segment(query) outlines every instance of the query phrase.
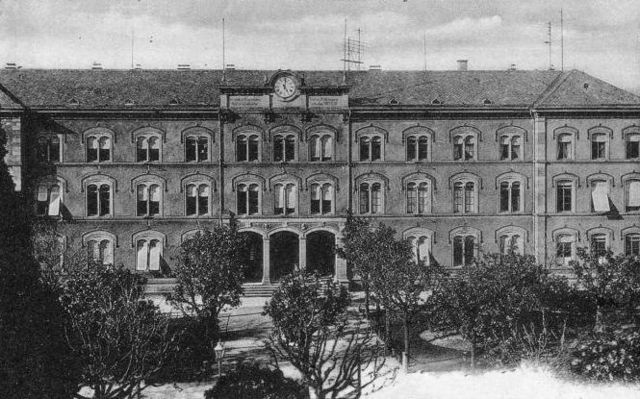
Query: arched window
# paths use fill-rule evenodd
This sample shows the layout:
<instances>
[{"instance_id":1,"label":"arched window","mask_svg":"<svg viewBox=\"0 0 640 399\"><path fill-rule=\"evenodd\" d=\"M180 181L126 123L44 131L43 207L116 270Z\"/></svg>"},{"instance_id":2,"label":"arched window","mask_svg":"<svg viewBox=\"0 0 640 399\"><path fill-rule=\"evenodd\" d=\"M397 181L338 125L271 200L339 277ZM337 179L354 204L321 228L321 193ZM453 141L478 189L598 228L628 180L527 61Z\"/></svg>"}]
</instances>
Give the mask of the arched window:
<instances>
[{"instance_id":1,"label":"arched window","mask_svg":"<svg viewBox=\"0 0 640 399\"><path fill-rule=\"evenodd\" d=\"M137 216L144 216L149 217L161 214L160 213L161 205L161 188L160 184L148 183L137 184Z\"/></svg>"},{"instance_id":2,"label":"arched window","mask_svg":"<svg viewBox=\"0 0 640 399\"><path fill-rule=\"evenodd\" d=\"M245 134L236 136L236 159L238 162L253 161L259 161L260 145L260 140L258 135L243 135Z\"/></svg>"},{"instance_id":3,"label":"arched window","mask_svg":"<svg viewBox=\"0 0 640 399\"><path fill-rule=\"evenodd\" d=\"M38 137L36 141L37 145L36 153L38 161L43 162L60 162L61 158L61 141L58 135L43 135Z\"/></svg>"},{"instance_id":4,"label":"arched window","mask_svg":"<svg viewBox=\"0 0 640 399\"><path fill-rule=\"evenodd\" d=\"M628 134L626 137L626 159L638 159L640 156L640 134Z\"/></svg>"},{"instance_id":5,"label":"arched window","mask_svg":"<svg viewBox=\"0 0 640 399\"><path fill-rule=\"evenodd\" d=\"M601 256L605 254L609 246L608 239L608 235L603 233L599 233L591 235L590 240L590 249L593 254L597 256Z\"/></svg>"},{"instance_id":6,"label":"arched window","mask_svg":"<svg viewBox=\"0 0 640 399\"><path fill-rule=\"evenodd\" d=\"M91 261L95 263L109 265L113 265L113 242L107 238L101 239L90 239L86 244L87 250L87 258Z\"/></svg>"},{"instance_id":7,"label":"arched window","mask_svg":"<svg viewBox=\"0 0 640 399\"><path fill-rule=\"evenodd\" d=\"M274 135L273 157L274 161L279 162L287 162L295 160L296 148L296 139L294 135Z\"/></svg>"},{"instance_id":8,"label":"arched window","mask_svg":"<svg viewBox=\"0 0 640 399\"><path fill-rule=\"evenodd\" d=\"M160 161L161 139L160 137L154 134L146 134L137 136L136 143L136 158L137 162L155 162Z\"/></svg>"},{"instance_id":9,"label":"arched window","mask_svg":"<svg viewBox=\"0 0 640 399\"><path fill-rule=\"evenodd\" d=\"M454 149L454 160L462 160L460 161L475 160L475 149L476 139L475 135L471 134L465 135L457 135L453 137Z\"/></svg>"},{"instance_id":10,"label":"arched window","mask_svg":"<svg viewBox=\"0 0 640 399\"><path fill-rule=\"evenodd\" d=\"M406 206L406 210L408 214L422 214L431 213L431 187L430 182L424 181L412 181L407 183L406 188L407 201Z\"/></svg>"},{"instance_id":11,"label":"arched window","mask_svg":"<svg viewBox=\"0 0 640 399\"><path fill-rule=\"evenodd\" d=\"M571 134L565 133L558 136L558 144L557 160L570 160L574 159L574 136Z\"/></svg>"},{"instance_id":12,"label":"arched window","mask_svg":"<svg viewBox=\"0 0 640 399\"><path fill-rule=\"evenodd\" d=\"M314 135L309 138L309 159L312 161L329 161L333 159L333 136L326 134L324 135Z\"/></svg>"},{"instance_id":13,"label":"arched window","mask_svg":"<svg viewBox=\"0 0 640 399\"><path fill-rule=\"evenodd\" d=\"M454 183L453 188L454 207L453 208L454 213L478 213L477 188L477 183L470 181L462 180Z\"/></svg>"},{"instance_id":14,"label":"arched window","mask_svg":"<svg viewBox=\"0 0 640 399\"><path fill-rule=\"evenodd\" d=\"M209 158L209 138L205 136L188 135L185 139L185 161L190 162L206 162Z\"/></svg>"},{"instance_id":15,"label":"arched window","mask_svg":"<svg viewBox=\"0 0 640 399\"><path fill-rule=\"evenodd\" d=\"M163 257L163 241L157 238L142 238L137 240L136 246L137 254L137 270L142 271L160 271Z\"/></svg>"},{"instance_id":16,"label":"arched window","mask_svg":"<svg viewBox=\"0 0 640 399\"><path fill-rule=\"evenodd\" d=\"M237 214L245 216L250 215L255 215L260 213L260 186L255 183L244 184L238 184L236 188L237 210Z\"/></svg>"},{"instance_id":17,"label":"arched window","mask_svg":"<svg viewBox=\"0 0 640 399\"><path fill-rule=\"evenodd\" d=\"M112 201L111 194L111 186L107 183L92 183L87 185L86 191L87 195L87 217L99 217L111 215L111 205Z\"/></svg>"},{"instance_id":18,"label":"arched window","mask_svg":"<svg viewBox=\"0 0 640 399\"><path fill-rule=\"evenodd\" d=\"M523 239L522 235L515 233L507 233L499 236L499 250L501 254L516 253L522 255L524 252Z\"/></svg>"},{"instance_id":19,"label":"arched window","mask_svg":"<svg viewBox=\"0 0 640 399\"><path fill-rule=\"evenodd\" d=\"M377 135L364 135L359 138L360 148L360 161L377 161L382 159L383 148L383 141L381 136Z\"/></svg>"},{"instance_id":20,"label":"arched window","mask_svg":"<svg viewBox=\"0 0 640 399\"><path fill-rule=\"evenodd\" d=\"M429 142L430 138L426 135L409 135L406 140L407 161L424 161L429 159Z\"/></svg>"},{"instance_id":21,"label":"arched window","mask_svg":"<svg viewBox=\"0 0 640 399\"><path fill-rule=\"evenodd\" d=\"M310 186L311 194L311 199L310 210L312 214L320 214L324 215L333 213L333 186L329 183L315 183Z\"/></svg>"},{"instance_id":22,"label":"arched window","mask_svg":"<svg viewBox=\"0 0 640 399\"><path fill-rule=\"evenodd\" d=\"M382 184L379 182L364 182L359 185L360 195L359 194L360 203L360 214L381 214L383 211L383 201Z\"/></svg>"},{"instance_id":23,"label":"arched window","mask_svg":"<svg viewBox=\"0 0 640 399\"><path fill-rule=\"evenodd\" d=\"M60 208L62 201L62 195L61 184L56 182L50 182L46 183L40 183L36 188L36 215L41 216L58 216L60 213Z\"/></svg>"},{"instance_id":24,"label":"arched window","mask_svg":"<svg viewBox=\"0 0 640 399\"><path fill-rule=\"evenodd\" d=\"M513 212L513 213L522 211L522 207L521 182L517 181L508 180L500 182L500 212Z\"/></svg>"},{"instance_id":25,"label":"arched window","mask_svg":"<svg viewBox=\"0 0 640 399\"><path fill-rule=\"evenodd\" d=\"M279 215L285 214L286 215L292 214L296 212L297 204L297 190L296 186L292 183L284 183L282 184L276 184L274 187L274 214Z\"/></svg>"},{"instance_id":26,"label":"arched window","mask_svg":"<svg viewBox=\"0 0 640 399\"><path fill-rule=\"evenodd\" d=\"M191 183L186 186L186 216L201 216L209 214L210 185L203 183Z\"/></svg>"},{"instance_id":27,"label":"arched window","mask_svg":"<svg viewBox=\"0 0 640 399\"><path fill-rule=\"evenodd\" d=\"M594 160L603 159L607 159L608 147L608 139L606 134L602 133L598 133L591 136L591 158Z\"/></svg>"},{"instance_id":28,"label":"arched window","mask_svg":"<svg viewBox=\"0 0 640 399\"><path fill-rule=\"evenodd\" d=\"M104 134L92 134L86 137L86 156L87 162L105 162L111 160L111 155L112 141L110 135Z\"/></svg>"},{"instance_id":29,"label":"arched window","mask_svg":"<svg viewBox=\"0 0 640 399\"><path fill-rule=\"evenodd\" d=\"M475 258L476 250L476 237L472 235L464 235L460 234L453 237L453 266L467 266L472 264Z\"/></svg>"},{"instance_id":30,"label":"arched window","mask_svg":"<svg viewBox=\"0 0 640 399\"><path fill-rule=\"evenodd\" d=\"M407 239L411 244L415 262L422 262L427 265L431 264L430 263L431 251L431 237L429 236L416 234L407 237Z\"/></svg>"},{"instance_id":31,"label":"arched window","mask_svg":"<svg viewBox=\"0 0 640 399\"><path fill-rule=\"evenodd\" d=\"M505 135L500 137L500 160L518 160L522 158L521 147L521 137L518 135Z\"/></svg>"}]
</instances>

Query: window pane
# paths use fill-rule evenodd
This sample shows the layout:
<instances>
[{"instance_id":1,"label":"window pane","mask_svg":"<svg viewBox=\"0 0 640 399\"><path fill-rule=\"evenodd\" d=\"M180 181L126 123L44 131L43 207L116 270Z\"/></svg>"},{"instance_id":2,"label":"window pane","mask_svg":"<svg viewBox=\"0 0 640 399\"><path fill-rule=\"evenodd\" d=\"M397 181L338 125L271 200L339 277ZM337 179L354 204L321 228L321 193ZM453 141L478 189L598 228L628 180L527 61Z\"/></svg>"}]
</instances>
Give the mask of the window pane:
<instances>
[{"instance_id":1,"label":"window pane","mask_svg":"<svg viewBox=\"0 0 640 399\"><path fill-rule=\"evenodd\" d=\"M332 159L333 157L333 138L330 136L324 136L322 139L322 150L323 152L322 159L326 161Z\"/></svg>"},{"instance_id":2,"label":"window pane","mask_svg":"<svg viewBox=\"0 0 640 399\"><path fill-rule=\"evenodd\" d=\"M138 162L142 161L146 161L147 159L148 142L146 138L142 136L137 138L136 149L137 147L137 155L136 159Z\"/></svg>"},{"instance_id":3,"label":"window pane","mask_svg":"<svg viewBox=\"0 0 640 399\"><path fill-rule=\"evenodd\" d=\"M147 215L148 190L145 185L138 185L137 190L137 215L140 216Z\"/></svg>"},{"instance_id":4,"label":"window pane","mask_svg":"<svg viewBox=\"0 0 640 399\"><path fill-rule=\"evenodd\" d=\"M46 215L48 207L48 195L49 193L47 185L39 185L37 189L37 209L36 211L38 215Z\"/></svg>"},{"instance_id":5,"label":"window pane","mask_svg":"<svg viewBox=\"0 0 640 399\"><path fill-rule=\"evenodd\" d=\"M322 190L322 213L324 214L328 214L332 212L333 191L333 187L329 184L324 184Z\"/></svg>"},{"instance_id":6,"label":"window pane","mask_svg":"<svg viewBox=\"0 0 640 399\"><path fill-rule=\"evenodd\" d=\"M461 266L463 263L463 238L460 236L456 236L454 237L453 248L453 262L454 266Z\"/></svg>"},{"instance_id":7,"label":"window pane","mask_svg":"<svg viewBox=\"0 0 640 399\"><path fill-rule=\"evenodd\" d=\"M381 185L378 183L374 183L371 187L371 213L380 213L382 212L381 189Z\"/></svg>"},{"instance_id":8,"label":"window pane","mask_svg":"<svg viewBox=\"0 0 640 399\"><path fill-rule=\"evenodd\" d=\"M160 147L160 139L156 137L150 137L149 140L149 161L159 161Z\"/></svg>"},{"instance_id":9,"label":"window pane","mask_svg":"<svg viewBox=\"0 0 640 399\"><path fill-rule=\"evenodd\" d=\"M49 152L49 161L52 162L59 162L60 158L60 139L56 136L52 136L49 143L50 143Z\"/></svg>"},{"instance_id":10,"label":"window pane","mask_svg":"<svg viewBox=\"0 0 640 399\"><path fill-rule=\"evenodd\" d=\"M371 160L373 161L382 159L381 158L381 148L382 142L380 137L374 137L371 142Z\"/></svg>"},{"instance_id":11,"label":"window pane","mask_svg":"<svg viewBox=\"0 0 640 399\"><path fill-rule=\"evenodd\" d=\"M286 213L289 214L294 213L297 205L297 191L296 187L292 184L288 184L285 189L286 197Z\"/></svg>"},{"instance_id":12,"label":"window pane","mask_svg":"<svg viewBox=\"0 0 640 399\"><path fill-rule=\"evenodd\" d=\"M416 212L417 204L417 187L415 183L409 183L407 186L407 212L408 214L412 214Z\"/></svg>"},{"instance_id":13,"label":"window pane","mask_svg":"<svg viewBox=\"0 0 640 399\"><path fill-rule=\"evenodd\" d=\"M418 187L418 213L422 214L425 213L430 212L430 198L428 184L426 183L421 183Z\"/></svg>"},{"instance_id":14,"label":"window pane","mask_svg":"<svg viewBox=\"0 0 640 399\"><path fill-rule=\"evenodd\" d=\"M159 240L153 240L150 242L149 257L149 270L160 270L160 264L162 248L161 244Z\"/></svg>"},{"instance_id":15,"label":"window pane","mask_svg":"<svg viewBox=\"0 0 640 399\"><path fill-rule=\"evenodd\" d=\"M295 158L295 146L296 142L295 137L290 135L286 137L285 144L285 161L293 161Z\"/></svg>"},{"instance_id":16,"label":"window pane","mask_svg":"<svg viewBox=\"0 0 640 399\"><path fill-rule=\"evenodd\" d=\"M50 197L48 211L48 216L57 216L59 215L61 199L61 193L60 186L56 184L56 185L51 186Z\"/></svg>"},{"instance_id":17,"label":"window pane","mask_svg":"<svg viewBox=\"0 0 640 399\"><path fill-rule=\"evenodd\" d=\"M422 236L418 240L417 255L418 259L428 265L430 264L431 240L427 237Z\"/></svg>"},{"instance_id":18,"label":"window pane","mask_svg":"<svg viewBox=\"0 0 640 399\"><path fill-rule=\"evenodd\" d=\"M99 260L100 253L99 246L98 242L95 240L89 240L87 243L87 259L89 262L98 262Z\"/></svg>"},{"instance_id":19,"label":"window pane","mask_svg":"<svg viewBox=\"0 0 640 399\"><path fill-rule=\"evenodd\" d=\"M636 234L630 234L625 237L625 254L628 255L640 255L640 235Z\"/></svg>"},{"instance_id":20,"label":"window pane","mask_svg":"<svg viewBox=\"0 0 640 399\"><path fill-rule=\"evenodd\" d=\"M369 138L367 137L361 137L360 140L360 160L363 161L369 160L370 142Z\"/></svg>"},{"instance_id":21,"label":"window pane","mask_svg":"<svg viewBox=\"0 0 640 399\"><path fill-rule=\"evenodd\" d=\"M274 138L273 153L273 159L275 162L279 162L283 161L283 154L284 138L281 136L277 136Z\"/></svg>"},{"instance_id":22,"label":"window pane","mask_svg":"<svg viewBox=\"0 0 640 399\"><path fill-rule=\"evenodd\" d=\"M100 216L110 215L110 186L105 184L100 186L100 190L99 194L100 196L99 200L100 204Z\"/></svg>"},{"instance_id":23,"label":"window pane","mask_svg":"<svg viewBox=\"0 0 640 399\"><path fill-rule=\"evenodd\" d=\"M139 240L137 244L137 270L147 270L148 266L148 244L146 240Z\"/></svg>"},{"instance_id":24,"label":"window pane","mask_svg":"<svg viewBox=\"0 0 640 399\"><path fill-rule=\"evenodd\" d=\"M87 162L93 162L98 160L98 142L95 137L92 136L87 138Z\"/></svg>"},{"instance_id":25,"label":"window pane","mask_svg":"<svg viewBox=\"0 0 640 399\"><path fill-rule=\"evenodd\" d=\"M409 162L416 159L416 139L414 136L410 136L407 138L406 151L406 158Z\"/></svg>"},{"instance_id":26,"label":"window pane","mask_svg":"<svg viewBox=\"0 0 640 399\"><path fill-rule=\"evenodd\" d=\"M610 212L609 201L609 183L602 181L597 182L592 182L593 189L592 194L592 207L595 212Z\"/></svg>"},{"instance_id":27,"label":"window pane","mask_svg":"<svg viewBox=\"0 0 640 399\"><path fill-rule=\"evenodd\" d=\"M94 216L98 215L98 188L95 184L87 185L87 216Z\"/></svg>"},{"instance_id":28,"label":"window pane","mask_svg":"<svg viewBox=\"0 0 640 399\"><path fill-rule=\"evenodd\" d=\"M237 161L246 161L247 159L247 140L245 136L241 135L237 137L236 142L236 157Z\"/></svg>"},{"instance_id":29,"label":"window pane","mask_svg":"<svg viewBox=\"0 0 640 399\"><path fill-rule=\"evenodd\" d=\"M465 160L470 160L474 159L475 153L475 141L473 137L467 137L465 140Z\"/></svg>"},{"instance_id":30,"label":"window pane","mask_svg":"<svg viewBox=\"0 0 640 399\"><path fill-rule=\"evenodd\" d=\"M475 196L474 183L469 182L465 184L465 213L471 213L475 212Z\"/></svg>"},{"instance_id":31,"label":"window pane","mask_svg":"<svg viewBox=\"0 0 640 399\"><path fill-rule=\"evenodd\" d=\"M198 214L200 215L204 215L208 214L209 210L208 211L209 205L209 197L208 193L205 195L199 195L198 198Z\"/></svg>"},{"instance_id":32,"label":"window pane","mask_svg":"<svg viewBox=\"0 0 640 399\"><path fill-rule=\"evenodd\" d=\"M149 189L149 214L150 216L159 214L160 206L160 186L156 185L152 185Z\"/></svg>"},{"instance_id":33,"label":"window pane","mask_svg":"<svg viewBox=\"0 0 640 399\"><path fill-rule=\"evenodd\" d=\"M633 211L640 210L640 181L635 180L629 182L628 186L627 201L627 211Z\"/></svg>"},{"instance_id":34,"label":"window pane","mask_svg":"<svg viewBox=\"0 0 640 399\"><path fill-rule=\"evenodd\" d=\"M461 160L463 156L463 139L458 136L454 138L454 160Z\"/></svg>"},{"instance_id":35,"label":"window pane","mask_svg":"<svg viewBox=\"0 0 640 399\"><path fill-rule=\"evenodd\" d=\"M428 138L423 136L419 138L418 143L418 160L427 160L428 156Z\"/></svg>"},{"instance_id":36,"label":"window pane","mask_svg":"<svg viewBox=\"0 0 640 399\"><path fill-rule=\"evenodd\" d=\"M559 182L557 185L557 212L569 211L573 210L572 209L572 184L569 182Z\"/></svg>"},{"instance_id":37,"label":"window pane","mask_svg":"<svg viewBox=\"0 0 640 399\"><path fill-rule=\"evenodd\" d=\"M454 213L461 213L462 211L463 197L463 184L461 183L455 183L454 186Z\"/></svg>"},{"instance_id":38,"label":"window pane","mask_svg":"<svg viewBox=\"0 0 640 399\"><path fill-rule=\"evenodd\" d=\"M189 215L195 215L196 213L196 186L194 185L188 185L186 188L186 214Z\"/></svg>"},{"instance_id":39,"label":"window pane","mask_svg":"<svg viewBox=\"0 0 640 399\"><path fill-rule=\"evenodd\" d=\"M518 137L513 137L511 140L511 158L512 160L516 160L520 158L520 138Z\"/></svg>"},{"instance_id":40,"label":"window pane","mask_svg":"<svg viewBox=\"0 0 640 399\"><path fill-rule=\"evenodd\" d=\"M520 211L520 183L518 182L513 182L511 188L511 210L512 212L516 212Z\"/></svg>"},{"instance_id":41,"label":"window pane","mask_svg":"<svg viewBox=\"0 0 640 399\"><path fill-rule=\"evenodd\" d=\"M360 214L364 214L369 212L369 185L363 182L360 186L360 196L359 194L360 200Z\"/></svg>"},{"instance_id":42,"label":"window pane","mask_svg":"<svg viewBox=\"0 0 640 399\"><path fill-rule=\"evenodd\" d=\"M247 193L247 189L245 185L239 185L237 189L237 212L239 215L243 215L247 214L247 199L248 201Z\"/></svg>"},{"instance_id":43,"label":"window pane","mask_svg":"<svg viewBox=\"0 0 640 399\"><path fill-rule=\"evenodd\" d=\"M315 214L320 213L321 190L321 189L319 184L312 184L311 187L311 204L310 210L312 214Z\"/></svg>"},{"instance_id":44,"label":"window pane","mask_svg":"<svg viewBox=\"0 0 640 399\"><path fill-rule=\"evenodd\" d=\"M596 234L592 236L591 241L591 249L594 254L599 255L603 254L606 250L606 236L603 234Z\"/></svg>"},{"instance_id":45,"label":"window pane","mask_svg":"<svg viewBox=\"0 0 640 399\"><path fill-rule=\"evenodd\" d=\"M284 213L285 203L285 197L284 186L281 184L277 184L274 188L274 213L277 214L282 214Z\"/></svg>"},{"instance_id":46,"label":"window pane","mask_svg":"<svg viewBox=\"0 0 640 399\"><path fill-rule=\"evenodd\" d=\"M99 160L102 161L106 161L110 160L111 141L109 137L101 137L99 141L99 147L100 145L99 154Z\"/></svg>"},{"instance_id":47,"label":"window pane","mask_svg":"<svg viewBox=\"0 0 640 399\"><path fill-rule=\"evenodd\" d=\"M194 137L188 137L187 136L185 146L186 144L186 161L194 161L196 160L197 146L196 138Z\"/></svg>"},{"instance_id":48,"label":"window pane","mask_svg":"<svg viewBox=\"0 0 640 399\"><path fill-rule=\"evenodd\" d=\"M509 211L509 183L507 182L502 182L500 185L500 210L501 212L505 212Z\"/></svg>"},{"instance_id":49,"label":"window pane","mask_svg":"<svg viewBox=\"0 0 640 399\"><path fill-rule=\"evenodd\" d=\"M640 155L640 135L631 135L627 137L626 150L626 157L629 159L638 158Z\"/></svg>"},{"instance_id":50,"label":"window pane","mask_svg":"<svg viewBox=\"0 0 640 399\"><path fill-rule=\"evenodd\" d=\"M317 161L321 159L321 153L320 138L317 136L312 136L309 141L309 146L310 159L313 161Z\"/></svg>"},{"instance_id":51,"label":"window pane","mask_svg":"<svg viewBox=\"0 0 640 399\"><path fill-rule=\"evenodd\" d=\"M257 136L252 136L249 138L248 149L248 160L251 161L255 161L259 160L259 140Z\"/></svg>"},{"instance_id":52,"label":"window pane","mask_svg":"<svg viewBox=\"0 0 640 399\"><path fill-rule=\"evenodd\" d=\"M102 260L104 264L112 265L114 264L113 253L113 244L111 241L107 240L102 240L101 242L101 246Z\"/></svg>"},{"instance_id":53,"label":"window pane","mask_svg":"<svg viewBox=\"0 0 640 399\"><path fill-rule=\"evenodd\" d=\"M510 142L508 137L507 136L503 136L502 138L501 136L500 147L500 160L504 160L509 158L509 144Z\"/></svg>"},{"instance_id":54,"label":"window pane","mask_svg":"<svg viewBox=\"0 0 640 399\"><path fill-rule=\"evenodd\" d=\"M200 162L209 160L208 159L208 138L206 137L200 137L198 138L197 147L197 160Z\"/></svg>"},{"instance_id":55,"label":"window pane","mask_svg":"<svg viewBox=\"0 0 640 399\"><path fill-rule=\"evenodd\" d=\"M249 210L249 214L258 214L259 212L259 186L254 184L249 187L249 207L248 205Z\"/></svg>"},{"instance_id":56,"label":"window pane","mask_svg":"<svg viewBox=\"0 0 640 399\"><path fill-rule=\"evenodd\" d=\"M473 263L473 260L475 256L475 238L472 236L467 236L465 237L464 246L464 259L465 265L469 265Z\"/></svg>"}]
</instances>

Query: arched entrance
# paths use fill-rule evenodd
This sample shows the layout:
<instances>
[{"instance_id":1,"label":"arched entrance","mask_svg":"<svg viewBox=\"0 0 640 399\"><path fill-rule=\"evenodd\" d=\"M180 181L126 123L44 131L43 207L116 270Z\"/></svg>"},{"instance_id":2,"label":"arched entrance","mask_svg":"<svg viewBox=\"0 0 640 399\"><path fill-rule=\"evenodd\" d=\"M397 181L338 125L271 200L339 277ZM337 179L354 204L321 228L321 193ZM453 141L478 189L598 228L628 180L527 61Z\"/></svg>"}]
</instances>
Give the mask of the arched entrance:
<instances>
[{"instance_id":1,"label":"arched entrance","mask_svg":"<svg viewBox=\"0 0 640 399\"><path fill-rule=\"evenodd\" d=\"M244 256L243 262L247 266L244 272L245 282L252 283L261 282L263 277L263 239L260 234L253 232L240 232L247 239L247 251L243 254Z\"/></svg>"},{"instance_id":2,"label":"arched entrance","mask_svg":"<svg viewBox=\"0 0 640 399\"><path fill-rule=\"evenodd\" d=\"M335 271L335 236L333 233L326 231L316 231L308 234L306 238L306 243L307 247L306 252L307 257L306 262L306 269L310 272L317 272L322 276L332 276Z\"/></svg>"},{"instance_id":3,"label":"arched entrance","mask_svg":"<svg viewBox=\"0 0 640 399\"><path fill-rule=\"evenodd\" d=\"M299 239L296 233L285 231L281 231L270 236L270 259L271 263L270 272L270 280L274 282L278 281L284 276L294 271L299 266Z\"/></svg>"}]
</instances>

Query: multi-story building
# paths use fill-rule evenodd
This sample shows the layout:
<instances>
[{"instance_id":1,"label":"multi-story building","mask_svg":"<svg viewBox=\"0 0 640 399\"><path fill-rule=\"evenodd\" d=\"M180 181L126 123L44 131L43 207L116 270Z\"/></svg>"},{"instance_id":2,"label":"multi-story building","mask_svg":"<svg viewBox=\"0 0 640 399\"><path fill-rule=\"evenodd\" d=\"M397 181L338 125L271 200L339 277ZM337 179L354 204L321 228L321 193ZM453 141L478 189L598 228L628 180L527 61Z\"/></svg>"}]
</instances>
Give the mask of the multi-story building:
<instances>
[{"instance_id":1,"label":"multi-story building","mask_svg":"<svg viewBox=\"0 0 640 399\"><path fill-rule=\"evenodd\" d=\"M343 260L334 255L348 211L386 223L414 243L417 257L454 267L470 262L479 250L500 251L515 248L553 267L561 267L576 256L576 247L592 245L634 254L640 253L640 98L579 71L469 71L464 67L456 71L343 71L153 70L3 70L0 74L0 112L10 151L6 159L20 188L32 201L35 214L60 220L60 242L67 248L85 249L97 259L163 275L172 269L171 251L197 230L237 217L250 242L248 280L267 285L294 268L314 269L345 282L350 276Z\"/></svg>"}]
</instances>

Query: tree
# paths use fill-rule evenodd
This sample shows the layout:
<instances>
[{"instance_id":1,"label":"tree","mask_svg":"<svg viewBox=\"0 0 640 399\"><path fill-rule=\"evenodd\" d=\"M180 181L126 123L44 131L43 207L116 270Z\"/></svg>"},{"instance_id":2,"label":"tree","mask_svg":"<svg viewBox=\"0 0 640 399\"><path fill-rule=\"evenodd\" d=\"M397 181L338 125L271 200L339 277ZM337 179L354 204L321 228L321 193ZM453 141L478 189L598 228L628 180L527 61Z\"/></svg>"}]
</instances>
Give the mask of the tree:
<instances>
[{"instance_id":1,"label":"tree","mask_svg":"<svg viewBox=\"0 0 640 399\"><path fill-rule=\"evenodd\" d=\"M365 307L366 317L369 318L370 292L370 286L373 264L372 250L375 249L376 244L372 230L372 226L367 218L355 217L349 211L347 218L342 234L342 247L337 248L338 255L347 261L354 273L360 277L363 290L365 294Z\"/></svg>"},{"instance_id":2,"label":"tree","mask_svg":"<svg viewBox=\"0 0 640 399\"><path fill-rule=\"evenodd\" d=\"M359 398L363 388L375 383L375 376L383 366L384 361L379 361L382 348L377 345L375 336L361 320L349 320L346 312L351 299L346 289L333 282L321 282L319 276L295 272L285 277L281 284L265 307L265 314L271 316L274 326L269 345L276 359L279 357L288 360L303 375L303 380L317 398ZM363 370L372 367L370 374L362 378Z\"/></svg>"},{"instance_id":3,"label":"tree","mask_svg":"<svg viewBox=\"0 0 640 399\"><path fill-rule=\"evenodd\" d=\"M531 315L544 310L541 295L548 280L548 270L537 264L532 256L523 256L512 252L506 255L500 254L485 254L470 265L465 265L453 278L442 280L428 301L434 318L433 325L441 331L455 331L471 344L471 365L475 365L477 349L488 349L497 344L531 321Z\"/></svg>"},{"instance_id":4,"label":"tree","mask_svg":"<svg viewBox=\"0 0 640 399\"><path fill-rule=\"evenodd\" d=\"M177 267L175 271L176 283L173 293L168 297L172 304L180 309L186 317L195 317L204 330L204 339L211 341L217 336L219 313L226 307L237 307L240 303L240 298L243 292L243 255L246 251L246 242L238 232L236 224L232 221L229 225L216 226L211 230L205 230L196 234L193 238L185 241L177 251Z\"/></svg>"},{"instance_id":5,"label":"tree","mask_svg":"<svg viewBox=\"0 0 640 399\"><path fill-rule=\"evenodd\" d=\"M406 240L397 240L395 230L383 224L373 231L375 246L372 250L372 272L370 277L372 290L382 301L385 306L385 325L388 327L389 309L398 312L401 316L403 324L403 331L404 351L408 357L410 340L409 333L411 324L414 317L423 307L428 293L441 278L442 270L438 264L428 265L423 261L415 259L411 244Z\"/></svg>"},{"instance_id":6,"label":"tree","mask_svg":"<svg viewBox=\"0 0 640 399\"><path fill-rule=\"evenodd\" d=\"M94 392L92 397L98 399L120 399L137 397L147 386L145 382L160 370L173 348L173 338L167 332L168 320L151 301L143 299L145 278L122 268L116 268L99 264L93 264L83 269L75 271L64 279L63 290L60 300L70 319L68 330L68 344L82 364L82 379L77 388L88 385ZM76 398L89 398L80 394L76 394Z\"/></svg>"},{"instance_id":7,"label":"tree","mask_svg":"<svg viewBox=\"0 0 640 399\"><path fill-rule=\"evenodd\" d=\"M247 399L304 399L308 398L308 389L296 381L292 379L285 377L280 369L272 369L267 367L263 367L255 363L241 363L235 369L224 375L217 382L214 387L205 392L205 399L234 399L238 398Z\"/></svg>"},{"instance_id":8,"label":"tree","mask_svg":"<svg viewBox=\"0 0 640 399\"><path fill-rule=\"evenodd\" d=\"M54 399L68 397L74 393L79 375L79 368L65 343L64 330L64 314L57 301L57 293L54 287L50 287L42 283L38 264L34 258L31 244L32 222L26 202L14 189L14 184L5 162L7 137L5 131L0 127L0 213L0 305L0 392L6 397L26 399L35 398L49 398Z\"/></svg>"},{"instance_id":9,"label":"tree","mask_svg":"<svg viewBox=\"0 0 640 399\"><path fill-rule=\"evenodd\" d=\"M615 255L610 251L595 252L579 247L578 252L578 260L570 262L579 286L584 289L593 304L595 325L595 329L601 329L603 325L603 308L625 309L627 319L633 318L640 303L640 260L635 256Z\"/></svg>"}]
</instances>

